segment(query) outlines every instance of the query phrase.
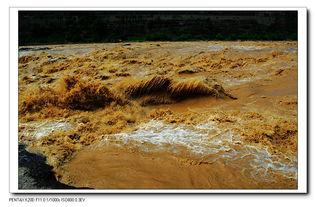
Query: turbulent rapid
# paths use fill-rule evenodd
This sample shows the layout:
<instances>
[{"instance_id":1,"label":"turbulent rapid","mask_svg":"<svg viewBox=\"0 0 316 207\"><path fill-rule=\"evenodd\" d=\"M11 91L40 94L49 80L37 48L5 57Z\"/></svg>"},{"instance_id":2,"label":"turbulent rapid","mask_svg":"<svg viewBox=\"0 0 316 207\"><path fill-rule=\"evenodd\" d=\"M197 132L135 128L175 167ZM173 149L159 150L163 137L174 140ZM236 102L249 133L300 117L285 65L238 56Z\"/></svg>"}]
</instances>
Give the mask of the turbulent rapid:
<instances>
[{"instance_id":1,"label":"turbulent rapid","mask_svg":"<svg viewBox=\"0 0 316 207\"><path fill-rule=\"evenodd\" d=\"M275 42L153 42L124 44L118 43L41 46L39 50L19 51L19 142L27 145L27 151L44 155L47 159L47 163L52 166L57 180L69 186L102 189L297 189L297 42Z\"/></svg>"}]
</instances>

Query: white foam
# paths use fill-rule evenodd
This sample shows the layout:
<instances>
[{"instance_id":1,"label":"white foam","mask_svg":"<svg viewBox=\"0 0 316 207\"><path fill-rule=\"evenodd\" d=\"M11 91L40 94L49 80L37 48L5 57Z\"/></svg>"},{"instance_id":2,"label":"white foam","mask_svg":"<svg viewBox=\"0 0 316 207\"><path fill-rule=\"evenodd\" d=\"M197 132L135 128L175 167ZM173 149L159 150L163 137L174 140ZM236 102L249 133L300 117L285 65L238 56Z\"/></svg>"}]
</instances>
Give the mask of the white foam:
<instances>
[{"instance_id":1,"label":"white foam","mask_svg":"<svg viewBox=\"0 0 316 207\"><path fill-rule=\"evenodd\" d=\"M207 51L217 51L221 50L225 48L223 45L219 44L212 44L208 46L209 50Z\"/></svg>"},{"instance_id":2,"label":"white foam","mask_svg":"<svg viewBox=\"0 0 316 207\"><path fill-rule=\"evenodd\" d=\"M69 123L60 121L61 122L56 122L48 121L50 122L45 122L38 124L38 123L19 125L22 126L26 126L26 129L22 132L20 133L24 133L26 136L33 137L36 139L39 139L44 136L48 136L49 135L55 131L67 131L73 129L73 126L70 124Z\"/></svg>"},{"instance_id":3,"label":"white foam","mask_svg":"<svg viewBox=\"0 0 316 207\"><path fill-rule=\"evenodd\" d=\"M259 50L263 49L263 47L253 46L241 46L237 45L235 46L230 46L231 48L239 50L244 50L248 51Z\"/></svg>"},{"instance_id":4,"label":"white foam","mask_svg":"<svg viewBox=\"0 0 316 207\"><path fill-rule=\"evenodd\" d=\"M182 125L177 126L167 125L160 121L151 121L147 123L139 125L138 130L134 133L130 134L122 133L113 135L125 144L131 141L136 141L140 143L149 143L155 145L157 145L157 149L162 146L164 149L166 144L167 145L174 149L180 146L185 147L195 153L202 154L210 154L215 153L221 150L227 150L227 146L223 146L223 142L226 140L231 140L232 133L228 132L224 133L219 133L219 129L215 127L212 123L205 124L203 125L199 125L193 130L188 129L186 126ZM211 131L216 133L210 134L204 131L207 129L209 133ZM218 139L219 135L221 136L221 139Z\"/></svg>"},{"instance_id":5,"label":"white foam","mask_svg":"<svg viewBox=\"0 0 316 207\"><path fill-rule=\"evenodd\" d=\"M222 79L221 81L225 83L227 85L233 86L234 85L239 85L250 82L257 80L255 78L249 79L251 78L247 78L245 79Z\"/></svg>"},{"instance_id":6,"label":"white foam","mask_svg":"<svg viewBox=\"0 0 316 207\"><path fill-rule=\"evenodd\" d=\"M283 173L288 177L296 178L297 174L297 165L295 155L291 159L292 161L286 164L281 161L285 159L280 155L271 155L266 148L259 147L245 144L241 141L241 137L228 129L220 129L216 123L212 121L195 126L179 125L168 125L161 121L152 120L150 122L139 125L136 131L132 133L122 133L111 135L111 137L122 142L124 144L130 144L139 147L145 151L152 151L167 150L174 153L179 153L183 147L198 155L204 156L207 155L216 155L211 157L208 161L212 162L220 160L237 167L248 169L252 170L253 174L259 174L263 176L267 175L269 173L269 169ZM154 147L149 148L144 145L146 143L154 145ZM105 137L104 141L108 142L110 137Z\"/></svg>"}]
</instances>

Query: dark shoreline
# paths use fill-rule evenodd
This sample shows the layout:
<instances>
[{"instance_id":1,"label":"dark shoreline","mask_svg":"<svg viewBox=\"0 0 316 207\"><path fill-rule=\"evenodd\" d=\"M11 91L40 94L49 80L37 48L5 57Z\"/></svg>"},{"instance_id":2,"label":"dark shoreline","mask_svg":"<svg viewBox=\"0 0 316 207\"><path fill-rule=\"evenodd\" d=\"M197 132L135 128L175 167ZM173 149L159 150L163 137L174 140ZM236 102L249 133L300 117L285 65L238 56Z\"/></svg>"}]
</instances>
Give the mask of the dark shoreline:
<instances>
[{"instance_id":1,"label":"dark shoreline","mask_svg":"<svg viewBox=\"0 0 316 207\"><path fill-rule=\"evenodd\" d=\"M19 166L18 169L18 188L22 190L37 189L90 189L88 188L78 188L61 183L57 181L52 170L53 169L50 165L46 164L46 157L41 155L28 152L25 148L26 146L22 144L19 144L18 161Z\"/></svg>"},{"instance_id":2,"label":"dark shoreline","mask_svg":"<svg viewBox=\"0 0 316 207\"><path fill-rule=\"evenodd\" d=\"M206 41L263 40L297 40L297 11L271 10L252 10L247 11L239 10L234 11L222 10L215 11L205 10L181 10L139 11L135 10L123 11L116 10L116 11L103 10L95 11L60 11L56 10L48 11L47 10L29 11L21 10L19 13L19 46L34 45L38 45L80 43L102 43L125 42L164 41Z\"/></svg>"}]
</instances>

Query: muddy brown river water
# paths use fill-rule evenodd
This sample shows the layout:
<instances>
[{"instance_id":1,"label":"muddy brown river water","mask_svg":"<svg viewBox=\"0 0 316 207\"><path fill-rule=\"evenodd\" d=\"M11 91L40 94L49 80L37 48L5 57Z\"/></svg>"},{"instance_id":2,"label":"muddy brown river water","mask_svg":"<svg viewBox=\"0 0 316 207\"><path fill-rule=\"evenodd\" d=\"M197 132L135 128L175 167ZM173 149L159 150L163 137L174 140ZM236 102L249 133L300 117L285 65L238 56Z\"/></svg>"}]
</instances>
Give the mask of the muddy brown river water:
<instances>
[{"instance_id":1,"label":"muddy brown river water","mask_svg":"<svg viewBox=\"0 0 316 207\"><path fill-rule=\"evenodd\" d=\"M297 189L297 42L284 42L165 42L89 44L40 46L44 50L24 49L19 52L19 142L26 144L29 151L44 154L47 158L47 163L53 167L57 180L70 186L100 189Z\"/></svg>"}]
</instances>

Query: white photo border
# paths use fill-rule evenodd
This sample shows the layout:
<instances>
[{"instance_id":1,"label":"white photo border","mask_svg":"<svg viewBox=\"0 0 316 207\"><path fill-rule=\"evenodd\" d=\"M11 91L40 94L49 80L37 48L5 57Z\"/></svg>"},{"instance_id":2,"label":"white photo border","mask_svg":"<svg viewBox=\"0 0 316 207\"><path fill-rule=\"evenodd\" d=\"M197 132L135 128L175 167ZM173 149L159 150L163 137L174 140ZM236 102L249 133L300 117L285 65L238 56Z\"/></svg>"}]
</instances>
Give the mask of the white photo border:
<instances>
[{"instance_id":1,"label":"white photo border","mask_svg":"<svg viewBox=\"0 0 316 207\"><path fill-rule=\"evenodd\" d=\"M10 146L10 174L10 184L9 193L61 193L65 194L69 193L73 194L82 193L87 194L94 193L183 193L241 193L265 193L269 194L280 193L299 193L301 194L308 193L307 161L308 150L307 143L308 139L307 126L307 68L307 8L281 8L277 7L269 8L237 8L209 8L205 7L183 8L171 8L158 7L152 8L121 8L117 7L109 8L96 8L82 7L78 8L56 7L52 8L36 7L10 7L10 21L9 40L10 48L9 52L10 58L9 68L10 78L10 117L9 121L10 127L10 134L9 138ZM137 190L106 190L72 189L74 190L51 189L45 190L41 189L35 190L24 190L18 189L18 13L20 10L41 11L41 10L50 11L75 11L79 10L90 11L102 10L103 11L127 11L131 10L136 11L150 11L161 10L166 11L170 10L175 11L197 11L201 10L206 11L264 11L298 11L298 101L298 115L297 119L298 123L298 188L289 190L269 189L254 189L248 190L236 189L219 190L215 189L205 190L166 190Z\"/></svg>"}]
</instances>

